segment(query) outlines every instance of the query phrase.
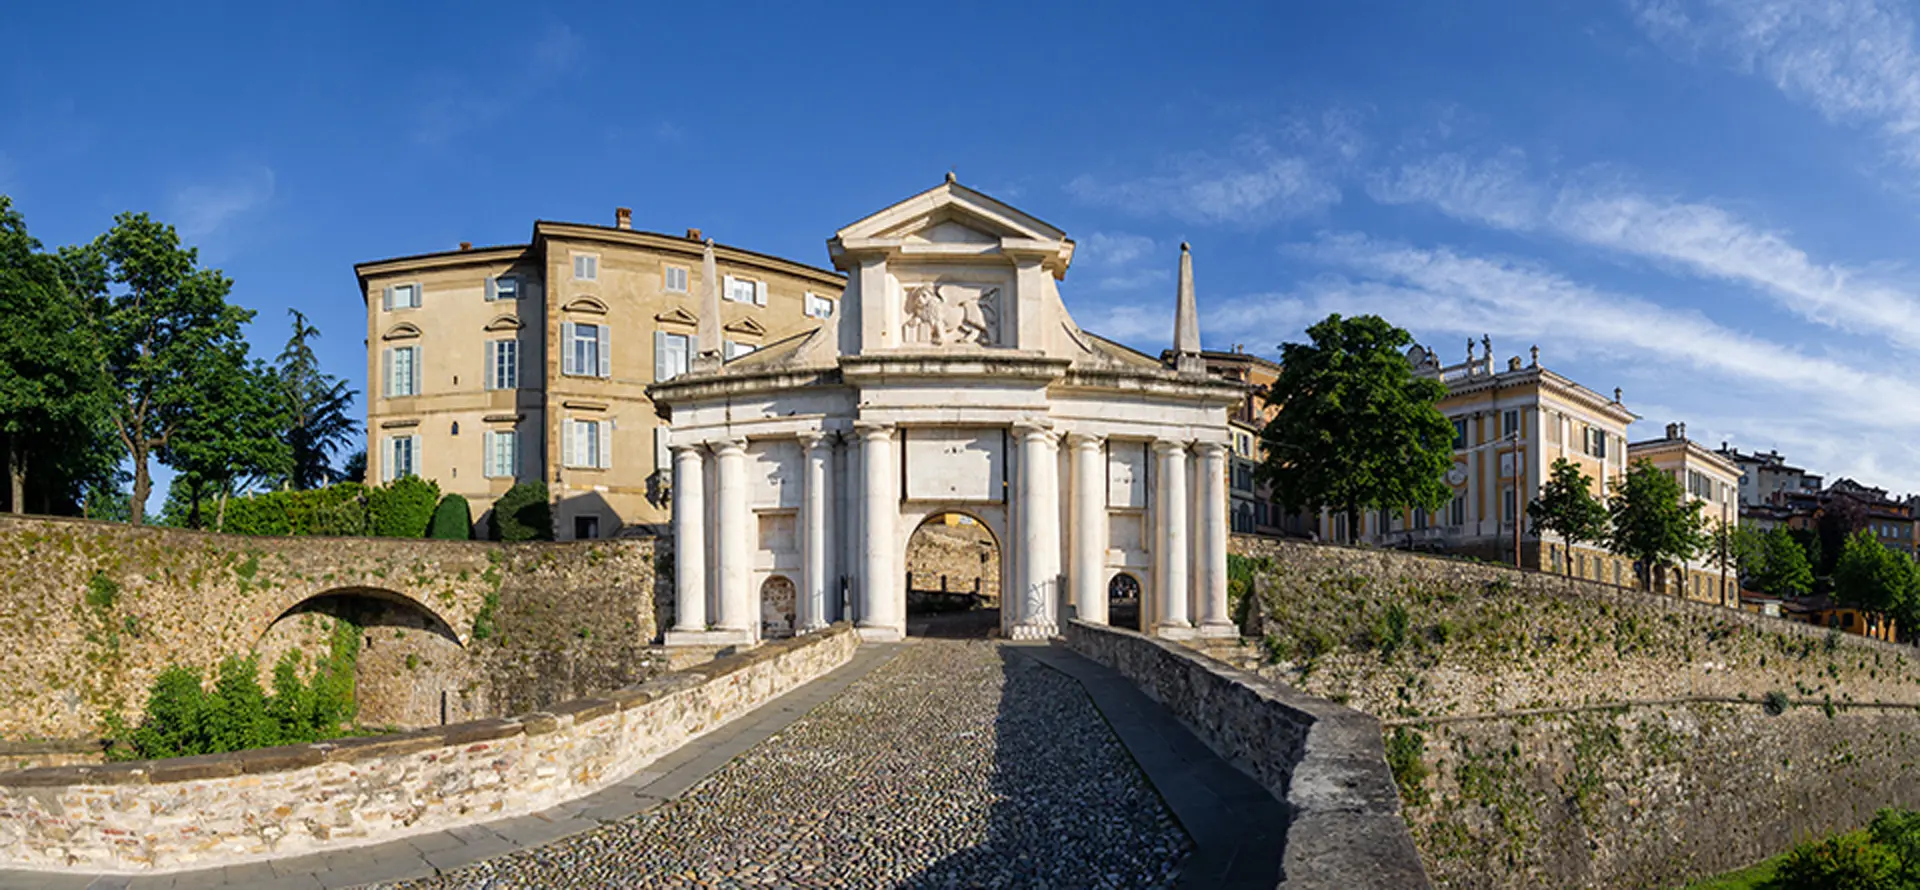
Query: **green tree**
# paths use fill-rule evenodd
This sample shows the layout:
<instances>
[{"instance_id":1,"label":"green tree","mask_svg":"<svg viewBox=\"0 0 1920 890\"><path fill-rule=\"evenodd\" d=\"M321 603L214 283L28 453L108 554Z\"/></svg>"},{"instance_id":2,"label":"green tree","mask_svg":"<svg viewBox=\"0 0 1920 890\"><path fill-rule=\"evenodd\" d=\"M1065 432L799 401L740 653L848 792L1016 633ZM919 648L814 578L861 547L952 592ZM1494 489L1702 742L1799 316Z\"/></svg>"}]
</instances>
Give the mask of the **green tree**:
<instances>
[{"instance_id":1,"label":"green tree","mask_svg":"<svg viewBox=\"0 0 1920 890\"><path fill-rule=\"evenodd\" d=\"M1702 502L1687 498L1679 483L1668 473L1643 460L1632 465L1623 481L1614 487L1608 502L1611 529L1607 543L1611 552L1634 560L1644 588L1651 589L1656 572L1678 566L1693 558L1710 543Z\"/></svg>"},{"instance_id":2,"label":"green tree","mask_svg":"<svg viewBox=\"0 0 1920 890\"><path fill-rule=\"evenodd\" d=\"M1529 503L1527 511L1533 521L1534 533L1549 532L1561 537L1568 552L1565 564L1569 577L1574 569L1570 551L1580 543L1605 540L1608 530L1609 515L1605 505L1592 493L1592 480L1576 463L1560 457L1552 465L1548 479L1541 487L1539 496Z\"/></svg>"},{"instance_id":3,"label":"green tree","mask_svg":"<svg viewBox=\"0 0 1920 890\"><path fill-rule=\"evenodd\" d=\"M436 483L410 475L395 480L387 486L369 490L369 533L374 536L419 538L425 537L441 495Z\"/></svg>"},{"instance_id":4,"label":"green tree","mask_svg":"<svg viewBox=\"0 0 1920 890\"><path fill-rule=\"evenodd\" d=\"M1778 596L1804 596L1812 592L1814 580L1812 565L1797 538L1785 526L1777 526L1762 537L1762 557L1751 576L1753 588Z\"/></svg>"},{"instance_id":5,"label":"green tree","mask_svg":"<svg viewBox=\"0 0 1920 890\"><path fill-rule=\"evenodd\" d=\"M1920 576L1911 557L1886 547L1869 531L1861 529L1846 539L1836 563L1832 578L1834 596L1839 601L1865 610L1893 616L1900 627L1911 627L1907 623L1920 608Z\"/></svg>"},{"instance_id":6,"label":"green tree","mask_svg":"<svg viewBox=\"0 0 1920 890\"><path fill-rule=\"evenodd\" d=\"M1743 584L1764 590L1748 579L1757 578L1764 569L1766 562L1767 534L1750 525L1735 524L1719 526L1715 531L1716 549L1723 554L1742 580Z\"/></svg>"},{"instance_id":7,"label":"green tree","mask_svg":"<svg viewBox=\"0 0 1920 890\"><path fill-rule=\"evenodd\" d=\"M241 327L253 314L226 302L233 283L217 270L199 268L197 250L183 246L175 230L141 212L117 215L112 229L67 259L76 279L88 282L99 305L99 325L105 369L113 394L110 416L114 430L132 463L133 481L129 510L131 523L143 524L152 486L150 459L161 449L185 447L174 438L196 409L212 402L203 391L232 370L235 351L245 355Z\"/></svg>"},{"instance_id":8,"label":"green tree","mask_svg":"<svg viewBox=\"0 0 1920 890\"><path fill-rule=\"evenodd\" d=\"M1449 500L1452 491L1442 478L1452 460L1453 428L1435 406L1447 389L1437 380L1415 376L1402 351L1413 341L1408 333L1371 314L1346 319L1335 313L1307 330L1311 344L1286 343L1282 351L1282 373L1272 389L1287 396L1261 436L1268 456L1255 475L1272 486L1276 499L1290 510L1332 508L1345 514L1350 535L1358 530L1361 509L1415 506L1437 511Z\"/></svg>"},{"instance_id":9,"label":"green tree","mask_svg":"<svg viewBox=\"0 0 1920 890\"><path fill-rule=\"evenodd\" d=\"M38 482L41 502L82 500L86 486L105 481L118 457L104 433L106 394L99 349L83 295L68 286L60 259L43 252L7 196L0 194L0 319L0 420L0 459L7 467L9 509L17 514L26 510L30 480Z\"/></svg>"},{"instance_id":10,"label":"green tree","mask_svg":"<svg viewBox=\"0 0 1920 890\"><path fill-rule=\"evenodd\" d=\"M553 540L547 485L542 481L518 482L496 501L488 516L490 538L501 541Z\"/></svg>"},{"instance_id":11,"label":"green tree","mask_svg":"<svg viewBox=\"0 0 1920 890\"><path fill-rule=\"evenodd\" d=\"M333 453L348 444L359 429L349 410L357 393L346 381L322 372L309 341L320 335L301 312L289 309L294 331L277 360L276 375L287 423L286 441L291 450L291 469L282 480L286 486L302 490L317 488L347 478L330 464Z\"/></svg>"},{"instance_id":12,"label":"green tree","mask_svg":"<svg viewBox=\"0 0 1920 890\"><path fill-rule=\"evenodd\" d=\"M442 498L433 515L429 534L432 538L450 540L469 540L472 536L472 523L469 503L462 495L450 494Z\"/></svg>"},{"instance_id":13,"label":"green tree","mask_svg":"<svg viewBox=\"0 0 1920 890\"><path fill-rule=\"evenodd\" d=\"M363 448L355 451L347 457L343 464L342 476L344 481L358 483L365 483L366 479L367 459L367 451Z\"/></svg>"},{"instance_id":14,"label":"green tree","mask_svg":"<svg viewBox=\"0 0 1920 890\"><path fill-rule=\"evenodd\" d=\"M203 370L212 377L188 394L190 409L176 423L168 442L156 452L164 462L180 471L174 486L186 483L188 513L186 527L222 529L227 501L235 494L276 478L284 478L293 458L285 436L289 416L278 396L277 377L262 363L246 361L244 342L219 346L219 354L202 356ZM216 503L213 515L206 515L202 508L209 497Z\"/></svg>"}]
</instances>

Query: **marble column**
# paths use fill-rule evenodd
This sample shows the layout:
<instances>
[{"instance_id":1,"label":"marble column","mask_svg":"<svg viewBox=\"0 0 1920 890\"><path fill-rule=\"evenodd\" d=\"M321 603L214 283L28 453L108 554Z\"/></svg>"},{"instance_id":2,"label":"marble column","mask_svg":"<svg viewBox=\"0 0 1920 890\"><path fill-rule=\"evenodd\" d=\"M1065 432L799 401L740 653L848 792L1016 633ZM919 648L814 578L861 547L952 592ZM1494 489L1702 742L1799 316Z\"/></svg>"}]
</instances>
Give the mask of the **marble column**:
<instances>
[{"instance_id":1,"label":"marble column","mask_svg":"<svg viewBox=\"0 0 1920 890\"><path fill-rule=\"evenodd\" d=\"M1060 572L1060 554L1058 462L1053 431L1037 424L1024 424L1014 428L1020 442L1019 486L1017 494L1018 535L1021 551L1017 581L1017 613L1009 635L1015 639L1044 639L1057 633L1058 623L1055 606Z\"/></svg>"},{"instance_id":2,"label":"marble column","mask_svg":"<svg viewBox=\"0 0 1920 890\"><path fill-rule=\"evenodd\" d=\"M756 624L750 587L752 555L745 444L743 440L729 439L715 444L717 471L716 492L718 523L715 556L718 591L719 613L715 622L717 629L744 635L751 641Z\"/></svg>"},{"instance_id":3,"label":"marble column","mask_svg":"<svg viewBox=\"0 0 1920 890\"><path fill-rule=\"evenodd\" d=\"M1158 465L1156 496L1161 527L1156 530L1155 550L1156 580L1161 588L1154 593L1157 609L1152 625L1154 634L1175 637L1191 634L1191 626L1188 616L1189 576L1188 529L1191 513L1187 490L1186 445L1180 442L1161 440L1154 444Z\"/></svg>"},{"instance_id":4,"label":"marble column","mask_svg":"<svg viewBox=\"0 0 1920 890\"><path fill-rule=\"evenodd\" d=\"M1067 438L1072 457L1072 523L1070 575L1076 614L1079 619L1098 624L1108 624L1108 601L1105 579L1107 513L1105 476L1106 462L1100 437L1074 433Z\"/></svg>"},{"instance_id":5,"label":"marble column","mask_svg":"<svg viewBox=\"0 0 1920 890\"><path fill-rule=\"evenodd\" d=\"M860 602L858 626L864 639L893 640L904 636L903 604L895 557L895 534L899 509L896 489L899 466L894 454L894 426L887 424L860 423L855 427L862 440L863 485L860 493L863 535L861 576L858 581Z\"/></svg>"},{"instance_id":6,"label":"marble column","mask_svg":"<svg viewBox=\"0 0 1920 890\"><path fill-rule=\"evenodd\" d=\"M674 474L672 497L675 563L676 617L674 630L683 633L701 633L707 630L706 546L704 538L705 514L703 454L699 445L672 446Z\"/></svg>"},{"instance_id":7,"label":"marble column","mask_svg":"<svg viewBox=\"0 0 1920 890\"><path fill-rule=\"evenodd\" d=\"M1237 632L1229 615L1227 602L1228 496L1226 473L1228 466L1226 445L1209 442L1199 445L1199 474L1202 481L1201 502L1197 511L1199 544L1195 549L1197 586L1196 601L1201 635L1206 636L1234 636Z\"/></svg>"},{"instance_id":8,"label":"marble column","mask_svg":"<svg viewBox=\"0 0 1920 890\"><path fill-rule=\"evenodd\" d=\"M802 559L802 582L796 607L796 631L802 633L820 629L826 625L829 572L828 548L829 496L828 477L833 448L831 438L818 432L811 432L800 435L804 465L802 507L799 518Z\"/></svg>"}]
</instances>

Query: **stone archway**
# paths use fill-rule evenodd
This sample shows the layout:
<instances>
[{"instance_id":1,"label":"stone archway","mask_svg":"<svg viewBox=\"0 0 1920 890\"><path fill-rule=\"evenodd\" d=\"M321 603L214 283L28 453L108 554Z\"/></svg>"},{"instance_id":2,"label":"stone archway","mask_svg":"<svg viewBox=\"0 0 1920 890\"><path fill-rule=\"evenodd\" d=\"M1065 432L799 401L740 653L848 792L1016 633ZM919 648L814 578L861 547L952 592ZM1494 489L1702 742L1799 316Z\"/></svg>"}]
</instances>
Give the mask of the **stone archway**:
<instances>
[{"instance_id":1,"label":"stone archway","mask_svg":"<svg viewBox=\"0 0 1920 890\"><path fill-rule=\"evenodd\" d=\"M415 727L437 725L468 712L464 702L452 700L471 685L473 666L457 633L442 617L412 599L394 591L376 588L339 588L308 597L285 610L269 624L256 645L266 683L281 658L292 651L303 677L334 650L338 633L352 633L354 646L356 722L369 726Z\"/></svg>"},{"instance_id":2,"label":"stone archway","mask_svg":"<svg viewBox=\"0 0 1920 890\"><path fill-rule=\"evenodd\" d=\"M908 537L904 562L907 613L911 630L920 635L985 636L998 626L1004 570L1000 544L991 527L979 517L957 510L942 510L925 517Z\"/></svg>"},{"instance_id":3,"label":"stone archway","mask_svg":"<svg viewBox=\"0 0 1920 890\"><path fill-rule=\"evenodd\" d=\"M1126 572L1116 572L1110 580L1107 588L1108 606L1108 621L1111 626L1121 627L1137 631L1141 629L1142 588L1138 579Z\"/></svg>"},{"instance_id":4,"label":"stone archway","mask_svg":"<svg viewBox=\"0 0 1920 890\"><path fill-rule=\"evenodd\" d=\"M781 575L771 575L762 583L760 591L761 637L765 639L778 639L794 636L796 622L796 587L790 579Z\"/></svg>"}]
</instances>

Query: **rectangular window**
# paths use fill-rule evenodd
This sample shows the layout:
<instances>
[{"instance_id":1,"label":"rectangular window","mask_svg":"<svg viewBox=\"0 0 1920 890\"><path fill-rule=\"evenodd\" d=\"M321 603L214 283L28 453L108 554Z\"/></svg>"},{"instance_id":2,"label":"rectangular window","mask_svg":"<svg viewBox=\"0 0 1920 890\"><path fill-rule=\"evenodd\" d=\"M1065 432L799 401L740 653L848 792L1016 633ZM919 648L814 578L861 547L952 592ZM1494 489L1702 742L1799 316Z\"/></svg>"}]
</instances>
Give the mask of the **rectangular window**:
<instances>
[{"instance_id":1,"label":"rectangular window","mask_svg":"<svg viewBox=\"0 0 1920 890\"><path fill-rule=\"evenodd\" d=\"M577 468L594 468L605 469L611 467L611 422L597 419L592 420L570 419L563 428L564 437L563 450L567 457L567 466Z\"/></svg>"},{"instance_id":2,"label":"rectangular window","mask_svg":"<svg viewBox=\"0 0 1920 890\"><path fill-rule=\"evenodd\" d=\"M500 390L516 389L518 385L518 358L517 339L488 340L487 380L489 389Z\"/></svg>"},{"instance_id":3,"label":"rectangular window","mask_svg":"<svg viewBox=\"0 0 1920 890\"><path fill-rule=\"evenodd\" d=\"M1468 447L1468 422L1464 419L1457 419L1453 421L1454 436L1453 449L1462 450Z\"/></svg>"},{"instance_id":4,"label":"rectangular window","mask_svg":"<svg viewBox=\"0 0 1920 890\"><path fill-rule=\"evenodd\" d=\"M689 289L689 270L684 267L668 265L663 267L663 291L670 293L687 293Z\"/></svg>"},{"instance_id":5,"label":"rectangular window","mask_svg":"<svg viewBox=\"0 0 1920 890\"><path fill-rule=\"evenodd\" d=\"M1503 524L1511 525L1514 521L1515 515L1515 490L1511 487L1502 488L1502 506Z\"/></svg>"},{"instance_id":6,"label":"rectangular window","mask_svg":"<svg viewBox=\"0 0 1920 890\"><path fill-rule=\"evenodd\" d=\"M489 431L484 435L484 475L491 478L511 478L517 476L518 466L518 433L514 430Z\"/></svg>"},{"instance_id":7,"label":"rectangular window","mask_svg":"<svg viewBox=\"0 0 1920 890\"><path fill-rule=\"evenodd\" d=\"M723 343L723 359L728 360L754 352L757 348L753 345L740 343L726 339Z\"/></svg>"},{"instance_id":8,"label":"rectangular window","mask_svg":"<svg viewBox=\"0 0 1920 890\"><path fill-rule=\"evenodd\" d=\"M1426 509L1423 507L1417 507L1413 509L1412 525L1412 529L1417 530L1425 530L1428 526L1428 518Z\"/></svg>"},{"instance_id":9,"label":"rectangular window","mask_svg":"<svg viewBox=\"0 0 1920 890\"><path fill-rule=\"evenodd\" d=\"M1447 524L1452 527L1460 527L1465 525L1466 501L1464 495L1455 495L1448 506Z\"/></svg>"},{"instance_id":10,"label":"rectangular window","mask_svg":"<svg viewBox=\"0 0 1920 890\"><path fill-rule=\"evenodd\" d=\"M389 437L387 460L382 477L385 482L417 474L417 459L416 438L410 435Z\"/></svg>"},{"instance_id":11,"label":"rectangular window","mask_svg":"<svg viewBox=\"0 0 1920 890\"><path fill-rule=\"evenodd\" d=\"M389 397L402 397L418 395L420 391L420 379L421 369L418 346L391 347L385 350L385 394Z\"/></svg>"},{"instance_id":12,"label":"rectangular window","mask_svg":"<svg viewBox=\"0 0 1920 890\"><path fill-rule=\"evenodd\" d=\"M389 286L385 291L385 308L389 310L417 308L421 305L421 286L416 283Z\"/></svg>"},{"instance_id":13,"label":"rectangular window","mask_svg":"<svg viewBox=\"0 0 1920 890\"><path fill-rule=\"evenodd\" d=\"M594 254L574 254L573 259L573 273L575 280L597 281L598 263L598 256Z\"/></svg>"},{"instance_id":14,"label":"rectangular window","mask_svg":"<svg viewBox=\"0 0 1920 890\"><path fill-rule=\"evenodd\" d=\"M1589 455L1604 460L1607 455L1607 436L1604 430L1589 427L1586 432L1587 438L1587 450Z\"/></svg>"},{"instance_id":15,"label":"rectangular window","mask_svg":"<svg viewBox=\"0 0 1920 890\"><path fill-rule=\"evenodd\" d=\"M732 302L755 303L758 290L757 282L749 279L736 278L732 276L725 276L723 295L725 299Z\"/></svg>"},{"instance_id":16,"label":"rectangular window","mask_svg":"<svg viewBox=\"0 0 1920 890\"><path fill-rule=\"evenodd\" d=\"M518 284L517 279L511 276L501 276L487 279L485 300L490 301L512 301L518 298Z\"/></svg>"},{"instance_id":17,"label":"rectangular window","mask_svg":"<svg viewBox=\"0 0 1920 890\"><path fill-rule=\"evenodd\" d=\"M586 324L562 322L563 373L569 375L611 377L610 327L606 325Z\"/></svg>"},{"instance_id":18,"label":"rectangular window","mask_svg":"<svg viewBox=\"0 0 1920 890\"><path fill-rule=\"evenodd\" d=\"M657 331L655 335L655 357L656 361L655 376L656 381L669 380L687 372L692 352L691 339L688 335Z\"/></svg>"},{"instance_id":19,"label":"rectangular window","mask_svg":"<svg viewBox=\"0 0 1920 890\"><path fill-rule=\"evenodd\" d=\"M834 300L808 292L805 296L805 306L804 310L807 317L824 319L832 317L834 310Z\"/></svg>"},{"instance_id":20,"label":"rectangular window","mask_svg":"<svg viewBox=\"0 0 1920 890\"><path fill-rule=\"evenodd\" d=\"M1508 410L1503 412L1502 419L1502 436L1512 436L1517 435L1520 427L1520 412L1516 410Z\"/></svg>"}]
</instances>

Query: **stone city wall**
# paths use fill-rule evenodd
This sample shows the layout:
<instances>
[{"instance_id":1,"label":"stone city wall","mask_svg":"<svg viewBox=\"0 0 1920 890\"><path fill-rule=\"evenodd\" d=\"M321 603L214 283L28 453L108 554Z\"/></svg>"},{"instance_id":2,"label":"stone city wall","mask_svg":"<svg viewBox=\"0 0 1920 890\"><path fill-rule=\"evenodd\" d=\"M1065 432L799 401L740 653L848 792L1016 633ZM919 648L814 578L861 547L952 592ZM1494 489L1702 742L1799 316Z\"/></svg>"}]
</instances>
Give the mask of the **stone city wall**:
<instances>
[{"instance_id":1,"label":"stone city wall","mask_svg":"<svg viewBox=\"0 0 1920 890\"><path fill-rule=\"evenodd\" d=\"M1860 827L1879 805L1920 805L1911 765L1920 736L1920 651L1713 605L1546 574L1408 553L1240 537L1235 549L1270 562L1255 580L1257 642L1218 654L1261 675L1376 715L1387 724L1389 760L1403 784L1404 814L1437 887L1665 887L1744 865L1783 850L1806 836Z\"/></svg>"},{"instance_id":2,"label":"stone city wall","mask_svg":"<svg viewBox=\"0 0 1920 890\"><path fill-rule=\"evenodd\" d=\"M1119 672L1181 719L1215 751L1259 780L1292 814L1278 886L1292 890L1415 890L1429 885L1400 809L1393 778L1384 757L1379 724L1373 717L1253 676L1175 644L1119 629L1071 621L1065 636L1072 649Z\"/></svg>"},{"instance_id":3,"label":"stone city wall","mask_svg":"<svg viewBox=\"0 0 1920 890\"><path fill-rule=\"evenodd\" d=\"M769 644L593 698L578 699L510 719L489 719L400 734L187 758L86 767L52 767L0 773L0 868L119 873L196 869L351 847L538 811L610 785L684 743L848 662L859 642L851 628L840 623L820 632Z\"/></svg>"},{"instance_id":4,"label":"stone city wall","mask_svg":"<svg viewBox=\"0 0 1920 890\"><path fill-rule=\"evenodd\" d=\"M651 540L511 544L380 538L249 537L68 519L0 517L0 737L10 741L97 737L110 713L136 721L155 676L173 664L210 671L223 657L258 652L264 675L283 651L301 650L308 666L324 651L336 621L352 621L363 634L359 663L361 723L417 727L534 709L565 698L629 684L653 671L648 644L656 634L655 549Z\"/></svg>"}]
</instances>

